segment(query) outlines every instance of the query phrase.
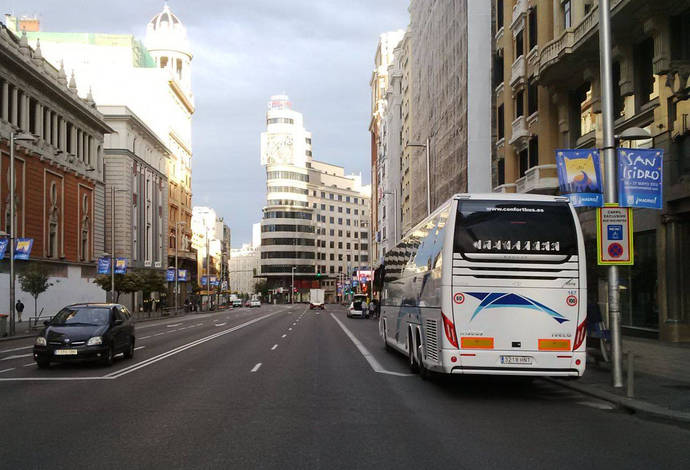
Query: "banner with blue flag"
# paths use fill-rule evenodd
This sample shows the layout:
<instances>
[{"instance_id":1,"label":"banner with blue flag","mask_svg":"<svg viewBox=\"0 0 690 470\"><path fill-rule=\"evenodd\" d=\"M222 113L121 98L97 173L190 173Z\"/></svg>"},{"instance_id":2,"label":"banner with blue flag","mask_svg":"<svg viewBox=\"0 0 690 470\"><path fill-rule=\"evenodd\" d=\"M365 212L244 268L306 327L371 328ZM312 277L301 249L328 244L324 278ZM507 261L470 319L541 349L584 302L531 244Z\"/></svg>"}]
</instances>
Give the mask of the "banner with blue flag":
<instances>
[{"instance_id":1,"label":"banner with blue flag","mask_svg":"<svg viewBox=\"0 0 690 470\"><path fill-rule=\"evenodd\" d=\"M641 208L662 209L663 205L662 189L663 183L663 149L627 149L621 148L617 150L618 156L618 198L620 206Z\"/></svg>"},{"instance_id":2,"label":"banner with blue flag","mask_svg":"<svg viewBox=\"0 0 690 470\"><path fill-rule=\"evenodd\" d=\"M1 239L0 240L0 260L4 258L4 255L9 242L8 238L3 238Z\"/></svg>"},{"instance_id":3,"label":"banner with blue flag","mask_svg":"<svg viewBox=\"0 0 690 470\"><path fill-rule=\"evenodd\" d=\"M601 171L600 160L598 150L592 149L557 149L556 154L556 161L561 194L567 196L575 207L589 206L594 207L600 207L603 203Z\"/></svg>"},{"instance_id":4,"label":"banner with blue flag","mask_svg":"<svg viewBox=\"0 0 690 470\"><path fill-rule=\"evenodd\" d=\"M33 244L33 238L18 238L15 243L15 253L14 260L27 260L29 259Z\"/></svg>"},{"instance_id":5,"label":"banner with blue flag","mask_svg":"<svg viewBox=\"0 0 690 470\"><path fill-rule=\"evenodd\" d=\"M169 282L174 282L175 280L175 268L168 268L166 274L166 280ZM178 280L179 278L179 272L178 274Z\"/></svg>"},{"instance_id":6,"label":"banner with blue flag","mask_svg":"<svg viewBox=\"0 0 690 470\"><path fill-rule=\"evenodd\" d=\"M110 271L110 258L108 257L100 257L98 260L98 274L108 274Z\"/></svg>"}]
</instances>

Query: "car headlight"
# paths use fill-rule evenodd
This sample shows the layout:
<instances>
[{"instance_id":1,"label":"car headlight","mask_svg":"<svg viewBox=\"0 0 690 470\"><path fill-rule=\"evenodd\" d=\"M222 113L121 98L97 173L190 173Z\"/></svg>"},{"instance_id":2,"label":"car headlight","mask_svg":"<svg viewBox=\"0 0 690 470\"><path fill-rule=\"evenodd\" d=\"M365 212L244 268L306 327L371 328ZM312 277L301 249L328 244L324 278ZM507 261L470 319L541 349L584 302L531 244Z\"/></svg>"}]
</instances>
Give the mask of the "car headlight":
<instances>
[{"instance_id":1,"label":"car headlight","mask_svg":"<svg viewBox=\"0 0 690 470\"><path fill-rule=\"evenodd\" d=\"M100 345L102 344L102 337L100 336L96 336L91 338L90 338L87 343L87 346L91 346Z\"/></svg>"},{"instance_id":2,"label":"car headlight","mask_svg":"<svg viewBox=\"0 0 690 470\"><path fill-rule=\"evenodd\" d=\"M46 339L43 337L37 337L35 341L35 345L38 346L46 346L47 344Z\"/></svg>"}]
</instances>

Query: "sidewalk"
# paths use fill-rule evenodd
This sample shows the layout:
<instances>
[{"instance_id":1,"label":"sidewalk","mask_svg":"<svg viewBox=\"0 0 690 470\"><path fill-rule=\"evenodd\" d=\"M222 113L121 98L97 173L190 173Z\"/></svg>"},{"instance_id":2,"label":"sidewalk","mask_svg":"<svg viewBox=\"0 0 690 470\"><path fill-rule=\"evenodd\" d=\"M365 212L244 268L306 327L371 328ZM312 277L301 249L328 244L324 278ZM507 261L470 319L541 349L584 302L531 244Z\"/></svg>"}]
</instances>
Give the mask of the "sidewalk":
<instances>
[{"instance_id":1,"label":"sidewalk","mask_svg":"<svg viewBox=\"0 0 690 470\"><path fill-rule=\"evenodd\" d=\"M664 343L654 340L623 337L623 353L633 352L635 357L634 366L634 398L626 397L627 375L627 363L624 359L624 388L616 390L611 386L611 373L609 364L596 365L594 361L588 361L587 369L583 377L576 381L550 380L563 386L577 390L617 404L622 407L661 418L690 423L690 345Z\"/></svg>"}]
</instances>

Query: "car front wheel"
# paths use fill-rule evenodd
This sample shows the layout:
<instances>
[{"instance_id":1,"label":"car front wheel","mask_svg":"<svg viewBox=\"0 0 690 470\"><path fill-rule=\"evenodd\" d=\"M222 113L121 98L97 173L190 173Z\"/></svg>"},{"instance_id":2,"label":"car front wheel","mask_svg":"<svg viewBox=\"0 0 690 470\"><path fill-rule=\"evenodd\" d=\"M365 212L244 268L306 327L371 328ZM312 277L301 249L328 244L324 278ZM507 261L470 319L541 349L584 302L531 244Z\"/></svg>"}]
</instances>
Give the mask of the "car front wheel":
<instances>
[{"instance_id":1,"label":"car front wheel","mask_svg":"<svg viewBox=\"0 0 690 470\"><path fill-rule=\"evenodd\" d=\"M124 354L124 359L129 359L133 358L134 354L135 343L134 338L130 338L129 346L128 347Z\"/></svg>"},{"instance_id":2,"label":"car front wheel","mask_svg":"<svg viewBox=\"0 0 690 470\"><path fill-rule=\"evenodd\" d=\"M45 369L50 367L50 361L45 359L40 359L36 361L39 368Z\"/></svg>"},{"instance_id":3,"label":"car front wheel","mask_svg":"<svg viewBox=\"0 0 690 470\"><path fill-rule=\"evenodd\" d=\"M103 365L107 366L111 366L113 364L114 360L114 353L112 345L110 345L107 350L102 360Z\"/></svg>"}]
</instances>

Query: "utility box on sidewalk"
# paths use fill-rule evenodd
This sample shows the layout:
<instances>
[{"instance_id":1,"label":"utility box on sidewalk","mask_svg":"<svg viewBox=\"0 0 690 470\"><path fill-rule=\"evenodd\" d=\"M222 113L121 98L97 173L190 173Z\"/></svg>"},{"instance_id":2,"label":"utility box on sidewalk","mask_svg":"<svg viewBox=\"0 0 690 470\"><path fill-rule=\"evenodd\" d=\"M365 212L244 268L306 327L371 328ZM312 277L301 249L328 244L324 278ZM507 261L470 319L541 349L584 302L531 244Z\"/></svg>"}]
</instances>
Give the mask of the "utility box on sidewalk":
<instances>
[{"instance_id":1,"label":"utility box on sidewalk","mask_svg":"<svg viewBox=\"0 0 690 470\"><path fill-rule=\"evenodd\" d=\"M0 314L0 337L4 337L7 336L8 332L7 326L8 316L7 314Z\"/></svg>"}]
</instances>

